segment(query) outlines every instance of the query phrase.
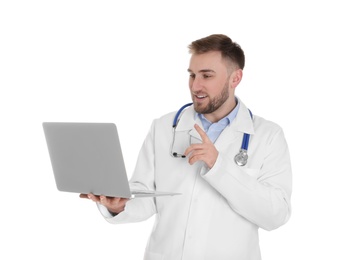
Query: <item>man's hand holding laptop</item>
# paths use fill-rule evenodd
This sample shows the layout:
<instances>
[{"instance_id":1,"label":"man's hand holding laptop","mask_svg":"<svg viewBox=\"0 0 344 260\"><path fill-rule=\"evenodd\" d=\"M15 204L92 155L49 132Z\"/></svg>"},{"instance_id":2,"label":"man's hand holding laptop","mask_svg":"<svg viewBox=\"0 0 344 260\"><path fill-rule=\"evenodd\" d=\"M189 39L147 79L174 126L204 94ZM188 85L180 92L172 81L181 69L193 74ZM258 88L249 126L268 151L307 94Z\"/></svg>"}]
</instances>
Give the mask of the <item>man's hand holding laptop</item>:
<instances>
[{"instance_id":1,"label":"man's hand holding laptop","mask_svg":"<svg viewBox=\"0 0 344 260\"><path fill-rule=\"evenodd\" d=\"M111 213L118 214L124 210L126 202L130 199L125 198L111 197L107 197L102 195L100 196L92 194L80 194L80 198L86 198L99 203L106 207Z\"/></svg>"}]
</instances>

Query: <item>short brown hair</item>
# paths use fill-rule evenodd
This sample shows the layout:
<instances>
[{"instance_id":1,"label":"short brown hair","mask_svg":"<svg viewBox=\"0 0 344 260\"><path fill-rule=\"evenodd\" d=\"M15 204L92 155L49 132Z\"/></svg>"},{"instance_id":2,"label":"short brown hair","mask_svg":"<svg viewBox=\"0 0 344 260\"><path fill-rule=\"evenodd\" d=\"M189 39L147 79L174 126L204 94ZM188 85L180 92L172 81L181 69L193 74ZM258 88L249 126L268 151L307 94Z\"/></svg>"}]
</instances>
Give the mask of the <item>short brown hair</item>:
<instances>
[{"instance_id":1,"label":"short brown hair","mask_svg":"<svg viewBox=\"0 0 344 260\"><path fill-rule=\"evenodd\" d=\"M221 34L214 34L204 38L194 41L188 46L190 53L195 54L202 54L211 51L220 51L223 58L227 58L238 65L240 69L243 69L245 65L245 57L244 53L239 44L231 40L228 36Z\"/></svg>"}]
</instances>

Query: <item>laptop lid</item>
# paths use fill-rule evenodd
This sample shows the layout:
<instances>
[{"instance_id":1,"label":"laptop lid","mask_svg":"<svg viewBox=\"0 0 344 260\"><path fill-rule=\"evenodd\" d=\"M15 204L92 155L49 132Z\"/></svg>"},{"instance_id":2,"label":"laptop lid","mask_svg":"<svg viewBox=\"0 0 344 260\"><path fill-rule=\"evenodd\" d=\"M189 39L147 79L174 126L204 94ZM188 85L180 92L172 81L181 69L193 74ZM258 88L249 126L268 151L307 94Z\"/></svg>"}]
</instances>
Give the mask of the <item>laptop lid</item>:
<instances>
[{"instance_id":1,"label":"laptop lid","mask_svg":"<svg viewBox=\"0 0 344 260\"><path fill-rule=\"evenodd\" d=\"M76 123L54 122L44 122L43 127L49 153L56 184L58 190L68 192L82 193L86 194L90 193L107 196L128 198L132 197L130 190L119 139L116 125L113 123Z\"/></svg>"}]
</instances>

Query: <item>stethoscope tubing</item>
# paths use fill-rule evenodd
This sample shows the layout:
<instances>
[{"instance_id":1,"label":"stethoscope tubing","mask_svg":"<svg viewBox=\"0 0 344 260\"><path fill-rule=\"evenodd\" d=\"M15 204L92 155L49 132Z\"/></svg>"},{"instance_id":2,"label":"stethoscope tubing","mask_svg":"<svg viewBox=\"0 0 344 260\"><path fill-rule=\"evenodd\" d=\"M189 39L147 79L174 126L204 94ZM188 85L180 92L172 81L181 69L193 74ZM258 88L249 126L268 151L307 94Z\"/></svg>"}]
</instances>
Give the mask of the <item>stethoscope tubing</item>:
<instances>
[{"instance_id":1,"label":"stethoscope tubing","mask_svg":"<svg viewBox=\"0 0 344 260\"><path fill-rule=\"evenodd\" d=\"M242 149L247 151L248 147L249 139L250 139L250 135L246 133L244 133L244 135L241 148Z\"/></svg>"},{"instance_id":2,"label":"stethoscope tubing","mask_svg":"<svg viewBox=\"0 0 344 260\"><path fill-rule=\"evenodd\" d=\"M248 146L250 137L250 134L244 133L244 135L241 148L242 149L246 151L248 150ZM252 119L253 119L253 115L251 111L249 110L248 110L250 114L251 118Z\"/></svg>"},{"instance_id":3,"label":"stethoscope tubing","mask_svg":"<svg viewBox=\"0 0 344 260\"><path fill-rule=\"evenodd\" d=\"M179 117L182 111L187 107L192 105L194 103L190 103L186 104L180 108L177 112L173 121L173 123L172 127L175 128L177 125Z\"/></svg>"}]
</instances>

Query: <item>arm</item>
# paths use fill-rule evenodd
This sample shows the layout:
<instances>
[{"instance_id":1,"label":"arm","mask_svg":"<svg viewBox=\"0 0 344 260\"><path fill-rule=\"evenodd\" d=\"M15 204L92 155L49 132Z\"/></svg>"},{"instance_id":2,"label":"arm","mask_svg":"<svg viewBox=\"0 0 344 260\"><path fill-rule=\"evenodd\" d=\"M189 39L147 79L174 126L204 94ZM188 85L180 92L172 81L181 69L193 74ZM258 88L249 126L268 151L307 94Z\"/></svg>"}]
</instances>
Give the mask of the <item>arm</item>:
<instances>
[{"instance_id":1,"label":"arm","mask_svg":"<svg viewBox=\"0 0 344 260\"><path fill-rule=\"evenodd\" d=\"M267 149L261 169L257 169L257 174L249 175L249 169L237 166L234 162L233 158L229 158L222 154L219 155L215 164L211 170L203 168L202 177L226 198L232 209L245 218L259 226L267 230L275 229L287 222L290 216L291 212L290 198L291 194L291 168L288 148L283 133L280 129L273 137Z\"/></svg>"},{"instance_id":2,"label":"arm","mask_svg":"<svg viewBox=\"0 0 344 260\"><path fill-rule=\"evenodd\" d=\"M97 205L101 213L108 222L113 223L126 223L142 221L147 219L151 216L156 213L155 201L154 198L137 198L133 199L117 198L113 198L102 196L95 196L91 194L86 195L81 193L80 198L88 198L97 203ZM150 131L145 140L138 157L137 164L130 182L130 187L136 189L145 190L149 189L154 190L154 174L155 170L154 163L154 124L153 124Z\"/></svg>"},{"instance_id":3,"label":"arm","mask_svg":"<svg viewBox=\"0 0 344 260\"><path fill-rule=\"evenodd\" d=\"M218 152L203 130L196 125L195 127L202 139L202 144L192 144L184 153L189 156L189 163L192 164L200 160L206 163L201 170L201 176L227 200L230 207L236 212L251 222L267 230L271 230L277 228L285 223L289 219L291 211L290 201L291 191L291 168L288 148L282 131L279 127L266 146L264 159L259 169L250 169L236 165L233 159L222 153ZM251 174L253 170L256 172Z\"/></svg>"}]
</instances>

